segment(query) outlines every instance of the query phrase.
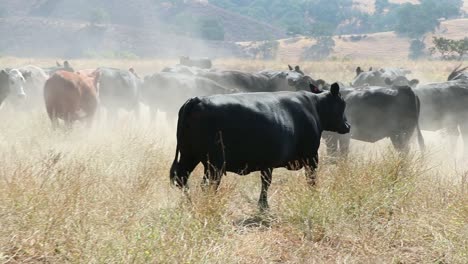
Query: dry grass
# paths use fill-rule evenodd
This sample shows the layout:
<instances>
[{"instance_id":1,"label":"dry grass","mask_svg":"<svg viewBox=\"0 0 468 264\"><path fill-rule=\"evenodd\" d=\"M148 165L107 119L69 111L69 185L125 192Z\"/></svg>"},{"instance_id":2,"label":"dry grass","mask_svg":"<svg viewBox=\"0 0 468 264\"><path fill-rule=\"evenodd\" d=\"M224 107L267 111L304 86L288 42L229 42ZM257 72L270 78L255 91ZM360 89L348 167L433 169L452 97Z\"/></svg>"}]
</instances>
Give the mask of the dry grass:
<instances>
[{"instance_id":1,"label":"dry grass","mask_svg":"<svg viewBox=\"0 0 468 264\"><path fill-rule=\"evenodd\" d=\"M275 170L269 197L272 208L269 214L261 215L256 208L260 185L259 173L243 177L231 174L224 178L219 192L204 194L199 188L202 170L198 167L190 180L191 190L188 198L169 186L168 172L174 153L174 131L161 120L154 124L136 120L122 113L118 122L112 125L104 123L97 124L89 131L78 124L72 132L52 131L44 112L19 113L2 108L0 114L0 261L12 263L38 262L129 263L338 263L468 263L468 172L464 166L456 167L437 136L429 144L429 152L422 158L417 151L405 157L394 154L386 140L373 145L355 142L352 158L334 165L329 163L323 150L317 189L306 188L303 172L290 172L283 169ZM306 70L328 79L350 80L356 63L367 66L378 62L370 61L328 62L303 64ZM142 72L156 71L166 63L157 61L72 61L83 69L103 65L125 67L130 64ZM451 63L401 63L430 80L444 79ZM279 68L283 62L250 62L233 60L215 62L223 67L256 70L266 67ZM11 59L0 64L19 65L26 61ZM44 60L43 64L50 65L54 60Z\"/></svg>"}]
</instances>

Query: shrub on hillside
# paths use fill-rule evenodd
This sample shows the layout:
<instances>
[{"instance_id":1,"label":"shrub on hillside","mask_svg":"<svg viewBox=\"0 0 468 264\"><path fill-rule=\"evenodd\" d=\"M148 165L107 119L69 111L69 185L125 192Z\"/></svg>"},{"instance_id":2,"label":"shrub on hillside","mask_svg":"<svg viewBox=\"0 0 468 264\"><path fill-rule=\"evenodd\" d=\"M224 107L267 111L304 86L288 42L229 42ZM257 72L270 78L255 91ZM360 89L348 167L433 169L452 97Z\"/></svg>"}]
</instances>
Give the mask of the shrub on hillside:
<instances>
[{"instance_id":1,"label":"shrub on hillside","mask_svg":"<svg viewBox=\"0 0 468 264\"><path fill-rule=\"evenodd\" d=\"M324 37L318 37L317 40L316 44L315 44L304 50L304 51L301 56L303 60L322 60L326 58L332 53L335 46L335 43L331 36L326 36Z\"/></svg>"},{"instance_id":2,"label":"shrub on hillside","mask_svg":"<svg viewBox=\"0 0 468 264\"><path fill-rule=\"evenodd\" d=\"M468 52L468 37L458 40L454 40L441 37L433 37L433 42L434 46L429 49L432 55L436 54L440 54L440 56L443 60L447 60L456 59L461 60Z\"/></svg>"}]
</instances>

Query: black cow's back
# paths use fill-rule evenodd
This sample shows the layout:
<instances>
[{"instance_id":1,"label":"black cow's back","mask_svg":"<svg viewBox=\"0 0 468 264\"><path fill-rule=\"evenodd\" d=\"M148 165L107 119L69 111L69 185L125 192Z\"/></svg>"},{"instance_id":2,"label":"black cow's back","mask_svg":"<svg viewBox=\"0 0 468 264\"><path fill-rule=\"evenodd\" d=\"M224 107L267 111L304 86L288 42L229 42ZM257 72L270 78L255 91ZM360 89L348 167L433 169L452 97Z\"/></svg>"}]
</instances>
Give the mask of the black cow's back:
<instances>
[{"instance_id":1,"label":"black cow's back","mask_svg":"<svg viewBox=\"0 0 468 264\"><path fill-rule=\"evenodd\" d=\"M206 155L214 162L220 162L212 159L221 159L225 161L226 170L241 174L245 174L253 171L286 166L290 163L304 157L312 158L311 150L318 150L321 129L317 113L314 106L315 95L308 93L281 92L279 93L265 93L239 94L205 97L192 99L183 107L190 107L190 111L182 108L179 117L179 122L183 127L179 126L178 137L178 143L181 151L189 155L203 160Z\"/></svg>"}]
</instances>

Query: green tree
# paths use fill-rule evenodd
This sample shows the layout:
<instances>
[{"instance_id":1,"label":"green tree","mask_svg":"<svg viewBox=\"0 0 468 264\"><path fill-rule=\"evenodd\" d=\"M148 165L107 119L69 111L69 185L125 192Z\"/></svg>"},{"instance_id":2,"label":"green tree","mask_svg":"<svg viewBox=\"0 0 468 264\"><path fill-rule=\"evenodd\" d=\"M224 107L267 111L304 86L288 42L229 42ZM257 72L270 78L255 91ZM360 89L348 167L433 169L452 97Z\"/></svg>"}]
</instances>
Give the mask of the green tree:
<instances>
[{"instance_id":1,"label":"green tree","mask_svg":"<svg viewBox=\"0 0 468 264\"><path fill-rule=\"evenodd\" d=\"M390 6L389 0L376 0L375 3L375 11L377 14L381 14L385 11L384 10Z\"/></svg>"},{"instance_id":2,"label":"green tree","mask_svg":"<svg viewBox=\"0 0 468 264\"><path fill-rule=\"evenodd\" d=\"M395 29L397 32L408 36L416 38L420 37L426 33L432 31L439 26L439 18L451 18L460 15L463 2L460 0L447 0L443 1L437 0L421 0L421 3L416 5L410 4L405 4L398 8L397 14L398 16L398 22Z\"/></svg>"},{"instance_id":3,"label":"green tree","mask_svg":"<svg viewBox=\"0 0 468 264\"><path fill-rule=\"evenodd\" d=\"M409 51L409 58L414 60L417 59L422 58L425 54L426 46L423 40L415 39L411 41Z\"/></svg>"},{"instance_id":4,"label":"green tree","mask_svg":"<svg viewBox=\"0 0 468 264\"><path fill-rule=\"evenodd\" d=\"M216 19L210 18L203 18L205 19L201 19L199 23L200 27L200 37L207 40L215 40L220 41L224 40L224 37L225 33L224 28L220 22Z\"/></svg>"},{"instance_id":5,"label":"green tree","mask_svg":"<svg viewBox=\"0 0 468 264\"><path fill-rule=\"evenodd\" d=\"M109 21L109 14L104 10L100 8L98 8L92 10L90 15L89 22L94 25L99 24L105 23Z\"/></svg>"},{"instance_id":6,"label":"green tree","mask_svg":"<svg viewBox=\"0 0 468 264\"><path fill-rule=\"evenodd\" d=\"M434 46L429 49L432 55L439 53L443 60L456 59L461 60L464 56L468 54L468 37L458 40L454 40L441 37L433 37L433 42Z\"/></svg>"},{"instance_id":7,"label":"green tree","mask_svg":"<svg viewBox=\"0 0 468 264\"><path fill-rule=\"evenodd\" d=\"M422 7L422 5L405 4L398 10L398 23L396 26L396 31L401 34L416 38L420 37L426 33L432 31L439 26L439 22L437 17L435 17Z\"/></svg>"}]
</instances>

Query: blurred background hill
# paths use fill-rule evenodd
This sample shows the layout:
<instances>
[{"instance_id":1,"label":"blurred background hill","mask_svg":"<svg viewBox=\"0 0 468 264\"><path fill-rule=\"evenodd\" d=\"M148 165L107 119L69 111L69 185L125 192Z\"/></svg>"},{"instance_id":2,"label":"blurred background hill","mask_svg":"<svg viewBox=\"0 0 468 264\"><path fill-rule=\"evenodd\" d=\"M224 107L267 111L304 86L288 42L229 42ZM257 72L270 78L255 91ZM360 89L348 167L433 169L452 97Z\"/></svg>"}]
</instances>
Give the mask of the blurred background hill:
<instances>
[{"instance_id":1,"label":"blurred background hill","mask_svg":"<svg viewBox=\"0 0 468 264\"><path fill-rule=\"evenodd\" d=\"M412 41L417 40L427 45L431 44L432 36L445 36L458 39L466 37L468 30L468 20L464 18L468 9L468 1L456 0L311 0L135 0L103 0L99 1L83 0L1 0L0 5L0 54L15 56L40 56L124 58L171 57L182 55L217 57L242 57L266 59L297 60L320 59L324 57L349 58L366 56L371 57L392 56L408 58Z\"/></svg>"}]
</instances>

